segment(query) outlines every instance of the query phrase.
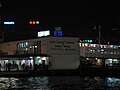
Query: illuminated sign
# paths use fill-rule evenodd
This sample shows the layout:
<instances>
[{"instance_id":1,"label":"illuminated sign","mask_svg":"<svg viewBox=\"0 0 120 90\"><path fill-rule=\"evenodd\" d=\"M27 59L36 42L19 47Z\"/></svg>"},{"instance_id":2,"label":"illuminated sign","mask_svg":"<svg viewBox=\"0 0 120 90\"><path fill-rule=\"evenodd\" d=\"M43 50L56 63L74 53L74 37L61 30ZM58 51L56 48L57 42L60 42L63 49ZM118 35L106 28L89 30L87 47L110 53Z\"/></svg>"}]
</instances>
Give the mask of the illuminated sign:
<instances>
[{"instance_id":1,"label":"illuminated sign","mask_svg":"<svg viewBox=\"0 0 120 90\"><path fill-rule=\"evenodd\" d=\"M6 22L3 23L5 24L16 24L12 21L10 22L6 21Z\"/></svg>"},{"instance_id":2,"label":"illuminated sign","mask_svg":"<svg viewBox=\"0 0 120 90\"><path fill-rule=\"evenodd\" d=\"M62 36L62 31L58 31L58 36Z\"/></svg>"},{"instance_id":3,"label":"illuminated sign","mask_svg":"<svg viewBox=\"0 0 120 90\"><path fill-rule=\"evenodd\" d=\"M62 31L54 31L54 35L55 37L60 36L62 36L62 34L63 36Z\"/></svg>"},{"instance_id":4,"label":"illuminated sign","mask_svg":"<svg viewBox=\"0 0 120 90\"><path fill-rule=\"evenodd\" d=\"M39 24L39 21L29 21L29 24Z\"/></svg>"},{"instance_id":5,"label":"illuminated sign","mask_svg":"<svg viewBox=\"0 0 120 90\"><path fill-rule=\"evenodd\" d=\"M63 35L61 29L61 27L55 27L54 35L55 37L58 36L62 36Z\"/></svg>"},{"instance_id":6,"label":"illuminated sign","mask_svg":"<svg viewBox=\"0 0 120 90\"><path fill-rule=\"evenodd\" d=\"M49 36L50 35L50 31L48 30L46 31L42 31L38 32L38 37Z\"/></svg>"},{"instance_id":7,"label":"illuminated sign","mask_svg":"<svg viewBox=\"0 0 120 90\"><path fill-rule=\"evenodd\" d=\"M80 40L80 42L85 43L92 43L92 40Z\"/></svg>"},{"instance_id":8,"label":"illuminated sign","mask_svg":"<svg viewBox=\"0 0 120 90\"><path fill-rule=\"evenodd\" d=\"M61 27L55 27L56 32L57 31L60 31L61 29Z\"/></svg>"},{"instance_id":9,"label":"illuminated sign","mask_svg":"<svg viewBox=\"0 0 120 90\"><path fill-rule=\"evenodd\" d=\"M57 36L57 31L54 31L54 36Z\"/></svg>"}]
</instances>

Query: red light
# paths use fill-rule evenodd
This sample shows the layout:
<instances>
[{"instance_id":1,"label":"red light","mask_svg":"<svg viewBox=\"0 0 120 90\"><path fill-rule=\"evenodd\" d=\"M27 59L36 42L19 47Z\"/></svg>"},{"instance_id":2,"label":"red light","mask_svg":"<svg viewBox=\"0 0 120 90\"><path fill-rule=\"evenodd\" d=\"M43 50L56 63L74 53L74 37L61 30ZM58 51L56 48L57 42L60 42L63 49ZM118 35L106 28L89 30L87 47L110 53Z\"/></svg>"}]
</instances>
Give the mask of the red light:
<instances>
[{"instance_id":1,"label":"red light","mask_svg":"<svg viewBox=\"0 0 120 90\"><path fill-rule=\"evenodd\" d=\"M39 24L39 21L29 21L29 24Z\"/></svg>"},{"instance_id":2,"label":"red light","mask_svg":"<svg viewBox=\"0 0 120 90\"><path fill-rule=\"evenodd\" d=\"M29 24L32 24L34 22L30 21L29 20Z\"/></svg>"},{"instance_id":3,"label":"red light","mask_svg":"<svg viewBox=\"0 0 120 90\"><path fill-rule=\"evenodd\" d=\"M37 22L33 21L32 23L35 24Z\"/></svg>"}]
</instances>

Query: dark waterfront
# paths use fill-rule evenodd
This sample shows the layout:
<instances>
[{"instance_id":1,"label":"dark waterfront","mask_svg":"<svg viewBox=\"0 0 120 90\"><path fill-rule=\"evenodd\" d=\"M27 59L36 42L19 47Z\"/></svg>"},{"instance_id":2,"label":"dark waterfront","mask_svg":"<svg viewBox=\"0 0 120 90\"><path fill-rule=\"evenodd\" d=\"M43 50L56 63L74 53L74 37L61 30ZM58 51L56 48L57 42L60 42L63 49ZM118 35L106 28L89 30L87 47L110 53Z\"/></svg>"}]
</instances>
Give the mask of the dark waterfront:
<instances>
[{"instance_id":1,"label":"dark waterfront","mask_svg":"<svg viewBox=\"0 0 120 90\"><path fill-rule=\"evenodd\" d=\"M89 77L73 76L48 76L50 77L46 76L42 76L38 77L21 77L17 78L11 77L7 78L9 77L0 77L0 90L16 90L20 89L29 90L119 90L120 86L120 78L118 77Z\"/></svg>"}]
</instances>

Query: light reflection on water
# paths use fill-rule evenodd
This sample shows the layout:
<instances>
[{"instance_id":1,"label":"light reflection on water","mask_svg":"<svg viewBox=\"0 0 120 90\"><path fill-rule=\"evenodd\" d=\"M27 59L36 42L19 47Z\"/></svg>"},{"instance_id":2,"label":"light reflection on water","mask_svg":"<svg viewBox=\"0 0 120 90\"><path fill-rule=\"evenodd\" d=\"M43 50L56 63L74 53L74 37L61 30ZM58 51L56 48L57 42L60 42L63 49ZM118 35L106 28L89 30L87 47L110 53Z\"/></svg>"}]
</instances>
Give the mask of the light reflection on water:
<instances>
[{"instance_id":1,"label":"light reflection on water","mask_svg":"<svg viewBox=\"0 0 120 90\"><path fill-rule=\"evenodd\" d=\"M109 90L119 90L120 86L120 78L116 77L88 77L72 76L48 76L50 77L45 76L42 76L38 77L26 77L22 78L24 77L19 78L9 77L10 78L6 77L0 77L0 90L8 89L13 90L13 89L16 90L20 89L29 90L97 90L95 89L104 90L102 89Z\"/></svg>"},{"instance_id":2,"label":"light reflection on water","mask_svg":"<svg viewBox=\"0 0 120 90\"><path fill-rule=\"evenodd\" d=\"M31 77L25 78L27 77L22 78L18 78L10 77L12 78L1 77L0 80L0 90L3 89L24 89L29 90L27 89L32 90L50 90L49 86L47 85L49 84L48 81L48 77L44 77L46 76L42 77Z\"/></svg>"},{"instance_id":3,"label":"light reflection on water","mask_svg":"<svg viewBox=\"0 0 120 90\"><path fill-rule=\"evenodd\" d=\"M120 78L113 77L111 78L112 77L107 77L106 79L106 83L108 87L119 87L120 89Z\"/></svg>"}]
</instances>

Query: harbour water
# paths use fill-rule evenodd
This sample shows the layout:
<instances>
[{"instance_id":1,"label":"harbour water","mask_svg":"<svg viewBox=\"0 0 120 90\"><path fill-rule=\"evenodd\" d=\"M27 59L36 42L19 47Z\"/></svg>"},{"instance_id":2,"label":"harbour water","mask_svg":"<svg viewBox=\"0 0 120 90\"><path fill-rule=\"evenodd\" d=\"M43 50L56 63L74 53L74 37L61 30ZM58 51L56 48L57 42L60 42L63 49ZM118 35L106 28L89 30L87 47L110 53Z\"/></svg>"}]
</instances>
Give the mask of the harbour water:
<instances>
[{"instance_id":1,"label":"harbour water","mask_svg":"<svg viewBox=\"0 0 120 90\"><path fill-rule=\"evenodd\" d=\"M0 77L0 90L16 90L20 89L29 90L97 90L95 89L100 90L119 90L120 86L120 78L118 77L89 77L73 76L48 76L50 77L46 76L41 76L39 77L21 77L17 78L13 77Z\"/></svg>"}]
</instances>

